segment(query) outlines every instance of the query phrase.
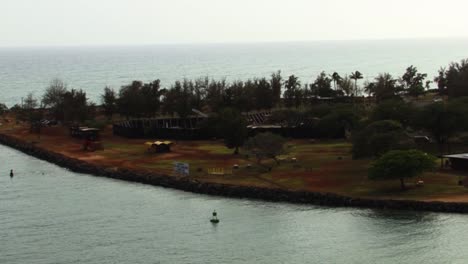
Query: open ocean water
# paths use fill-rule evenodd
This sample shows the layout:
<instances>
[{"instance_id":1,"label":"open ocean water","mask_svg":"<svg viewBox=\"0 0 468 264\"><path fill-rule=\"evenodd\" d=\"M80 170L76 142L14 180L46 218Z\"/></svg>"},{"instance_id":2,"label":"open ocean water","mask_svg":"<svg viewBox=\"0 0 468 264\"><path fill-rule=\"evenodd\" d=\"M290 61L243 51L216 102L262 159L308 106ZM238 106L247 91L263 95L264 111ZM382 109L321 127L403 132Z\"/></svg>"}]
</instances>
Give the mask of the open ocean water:
<instances>
[{"instance_id":1,"label":"open ocean water","mask_svg":"<svg viewBox=\"0 0 468 264\"><path fill-rule=\"evenodd\" d=\"M428 73L431 81L440 67L447 66L450 62L468 58L468 39L421 39L415 40L334 41L327 41L292 43L166 45L117 47L78 47L0 48L0 101L10 106L20 102L28 92L34 92L36 96L40 96L53 78L60 78L71 87L85 90L91 101L99 103L99 96L107 84L116 89L135 80L149 81L160 79L163 86L168 87L176 80L208 76L217 79L226 78L228 81L267 76L274 72L281 69L284 77L294 74L300 77L302 83L310 83L320 71L324 70L331 74L335 70L343 76L357 70L361 71L367 79L371 79L381 72L388 72L395 76L401 76L409 65L415 65L421 72Z\"/></svg>"}]
</instances>

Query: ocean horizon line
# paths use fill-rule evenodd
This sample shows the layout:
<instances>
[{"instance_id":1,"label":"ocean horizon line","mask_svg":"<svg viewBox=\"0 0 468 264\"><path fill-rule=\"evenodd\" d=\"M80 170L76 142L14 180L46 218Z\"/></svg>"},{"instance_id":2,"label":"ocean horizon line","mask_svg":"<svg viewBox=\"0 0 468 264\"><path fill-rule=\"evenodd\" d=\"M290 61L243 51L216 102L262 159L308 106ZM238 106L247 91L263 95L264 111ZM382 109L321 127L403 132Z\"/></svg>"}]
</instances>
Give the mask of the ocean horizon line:
<instances>
[{"instance_id":1,"label":"ocean horizon line","mask_svg":"<svg viewBox=\"0 0 468 264\"><path fill-rule=\"evenodd\" d=\"M272 45L291 44L312 44L335 43L339 44L343 43L378 42L386 41L395 42L414 41L414 42L431 40L446 41L468 41L468 36L449 36L445 37L417 37L413 38L409 37L401 38L367 38L345 39L328 39L306 40L287 40L283 41L279 40L263 41L225 41L217 42L213 41L201 42L171 42L149 43L99 43L91 44L93 43L85 44L43 44L21 45L0 45L0 49L51 49L58 48L56 49L79 48L121 48L144 47L185 46L234 46L257 45L268 44Z\"/></svg>"}]
</instances>

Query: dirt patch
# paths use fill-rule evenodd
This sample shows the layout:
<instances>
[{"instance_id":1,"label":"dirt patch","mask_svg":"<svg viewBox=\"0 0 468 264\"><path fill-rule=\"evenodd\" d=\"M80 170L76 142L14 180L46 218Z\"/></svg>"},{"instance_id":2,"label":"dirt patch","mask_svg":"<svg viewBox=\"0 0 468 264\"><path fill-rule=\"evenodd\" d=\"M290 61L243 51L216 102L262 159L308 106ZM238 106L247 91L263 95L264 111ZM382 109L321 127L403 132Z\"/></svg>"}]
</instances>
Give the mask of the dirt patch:
<instances>
[{"instance_id":1,"label":"dirt patch","mask_svg":"<svg viewBox=\"0 0 468 264\"><path fill-rule=\"evenodd\" d=\"M67 128L57 126L44 129L40 135L30 133L27 124L20 125L10 122L0 128L2 132L27 142L33 142L39 146L51 151L88 162L96 165L165 174L173 175L173 161L189 162L191 169L191 177L201 182L219 183L243 186L248 186L333 193L338 193L353 197L388 197L404 199L468 202L468 195L465 188L456 188L457 175L440 172L429 173L423 177L426 184L425 187L412 189L406 192L391 192L399 185L397 181L374 182L367 179L367 170L370 160L351 160L350 155L350 144L343 141L336 141L312 143L306 140L288 140L286 150L286 157L297 157L297 163L285 161L278 165L272 160L264 160L262 166L256 165L255 159L249 159L244 155L232 155L232 150L227 149L221 141L176 141L171 153L161 154L151 154L146 152L147 148L144 143L152 140L129 139L113 136L110 125L101 132L102 141L105 147L104 151L90 152L83 151L81 141L70 137ZM206 172L211 168L223 168L229 171L235 163L242 167L232 175L211 175ZM246 164L252 164L252 169L246 169ZM269 172L268 167L273 168Z\"/></svg>"}]
</instances>

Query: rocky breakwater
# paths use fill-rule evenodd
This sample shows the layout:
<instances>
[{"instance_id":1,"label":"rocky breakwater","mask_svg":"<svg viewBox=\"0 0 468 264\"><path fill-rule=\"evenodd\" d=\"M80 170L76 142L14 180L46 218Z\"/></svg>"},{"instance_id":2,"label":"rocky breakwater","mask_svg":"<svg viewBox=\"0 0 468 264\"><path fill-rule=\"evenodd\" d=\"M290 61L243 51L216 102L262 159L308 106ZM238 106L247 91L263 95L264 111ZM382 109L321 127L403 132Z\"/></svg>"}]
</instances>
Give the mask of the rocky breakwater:
<instances>
[{"instance_id":1,"label":"rocky breakwater","mask_svg":"<svg viewBox=\"0 0 468 264\"><path fill-rule=\"evenodd\" d=\"M323 193L277 189L230 185L213 183L202 182L189 178L180 178L147 172L129 170L125 168L113 168L93 164L77 159L68 157L59 153L50 151L36 145L5 134L0 134L0 143L35 157L55 164L75 172L89 174L122 180L126 181L137 182L197 193L238 198L260 199L270 201L299 203L339 207L353 207L387 209L443 212L468 213L468 203L429 202L406 200L392 200L360 198L355 198L329 193Z\"/></svg>"}]
</instances>

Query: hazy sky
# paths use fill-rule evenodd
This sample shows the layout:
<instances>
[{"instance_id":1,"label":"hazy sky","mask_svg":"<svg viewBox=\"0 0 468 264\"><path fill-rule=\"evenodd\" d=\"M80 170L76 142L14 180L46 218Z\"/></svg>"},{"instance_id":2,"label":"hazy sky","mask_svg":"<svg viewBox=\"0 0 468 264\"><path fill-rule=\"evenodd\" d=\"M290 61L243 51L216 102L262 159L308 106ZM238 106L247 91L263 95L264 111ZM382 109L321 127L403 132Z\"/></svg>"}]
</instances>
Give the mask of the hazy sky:
<instances>
[{"instance_id":1,"label":"hazy sky","mask_svg":"<svg viewBox=\"0 0 468 264\"><path fill-rule=\"evenodd\" d=\"M468 0L462 0L286 0L119 0L0 0L0 46L49 45L108 45L211 42L303 41L314 40L349 39L412 38L429 37L468 37Z\"/></svg>"}]
</instances>

